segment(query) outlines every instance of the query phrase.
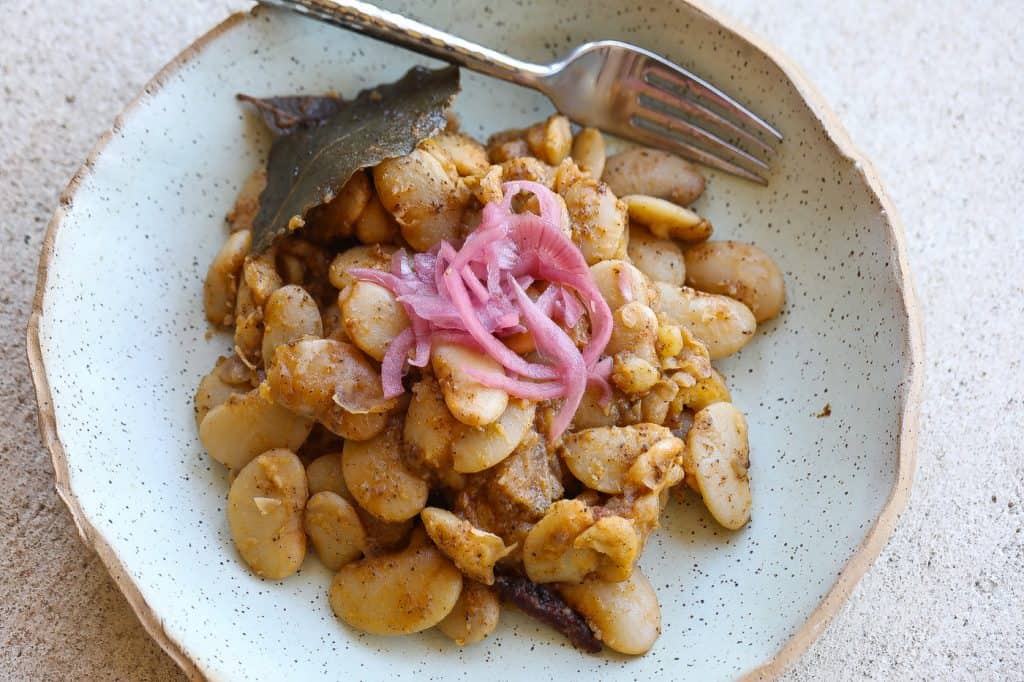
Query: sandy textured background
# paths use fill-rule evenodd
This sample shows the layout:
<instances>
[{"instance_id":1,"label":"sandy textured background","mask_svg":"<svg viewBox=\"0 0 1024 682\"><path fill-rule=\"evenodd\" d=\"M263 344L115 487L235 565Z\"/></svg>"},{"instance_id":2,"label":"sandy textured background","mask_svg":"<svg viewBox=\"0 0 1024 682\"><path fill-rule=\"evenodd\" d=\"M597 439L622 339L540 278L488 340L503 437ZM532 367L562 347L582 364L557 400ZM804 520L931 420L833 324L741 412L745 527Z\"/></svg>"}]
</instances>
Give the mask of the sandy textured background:
<instances>
[{"instance_id":1,"label":"sandy textured background","mask_svg":"<svg viewBox=\"0 0 1024 682\"><path fill-rule=\"evenodd\" d=\"M928 359L919 466L910 504L888 546L824 636L791 672L790 679L1024 679L1024 209L1024 40L1024 4L1017 0L975 4L967 0L827 2L812 0L715 0L717 4L780 47L807 70L878 168L907 225L911 261L925 312ZM81 0L69 22L67 2L0 0L4 17L0 45L0 369L0 468L5 486L0 512L0 680L96 679L179 680L183 676L148 638L96 557L82 546L66 510L53 492L50 460L40 443L23 344L41 236L60 191L100 134L152 73L201 33L243 3L236 0L182 0L165 3Z\"/></svg>"}]
</instances>

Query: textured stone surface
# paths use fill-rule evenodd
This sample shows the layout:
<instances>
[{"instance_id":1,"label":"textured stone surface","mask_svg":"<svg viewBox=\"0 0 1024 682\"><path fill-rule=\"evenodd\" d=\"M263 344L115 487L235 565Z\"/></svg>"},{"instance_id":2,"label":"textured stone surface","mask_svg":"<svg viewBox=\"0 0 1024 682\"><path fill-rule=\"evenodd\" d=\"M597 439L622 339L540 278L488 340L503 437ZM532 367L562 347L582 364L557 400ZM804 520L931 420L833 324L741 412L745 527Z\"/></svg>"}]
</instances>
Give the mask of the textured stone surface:
<instances>
[{"instance_id":1,"label":"textured stone surface","mask_svg":"<svg viewBox=\"0 0 1024 682\"><path fill-rule=\"evenodd\" d=\"M1015 0L988 3L984 11L965 0L823 3L806 0L717 0L721 7L771 41L808 72L879 170L906 224L912 264L925 313L928 361L918 472L910 502L891 542L822 638L787 676L791 679L1024 679L1024 445L1024 342L1024 235L1018 198L1024 194L1024 47L1018 37L1024 10ZM61 190L97 137L152 73L200 33L243 3L233 0L156 3L92 0L74 4L74 21L66 21L67 3L42 0L34 3L4 3L4 36L0 43L0 341L0 466L8 487L0 513L0 680L95 679L178 680L182 676L146 635L99 562L80 542L67 513L52 490L52 469L39 437L23 345L41 236Z\"/></svg>"}]
</instances>

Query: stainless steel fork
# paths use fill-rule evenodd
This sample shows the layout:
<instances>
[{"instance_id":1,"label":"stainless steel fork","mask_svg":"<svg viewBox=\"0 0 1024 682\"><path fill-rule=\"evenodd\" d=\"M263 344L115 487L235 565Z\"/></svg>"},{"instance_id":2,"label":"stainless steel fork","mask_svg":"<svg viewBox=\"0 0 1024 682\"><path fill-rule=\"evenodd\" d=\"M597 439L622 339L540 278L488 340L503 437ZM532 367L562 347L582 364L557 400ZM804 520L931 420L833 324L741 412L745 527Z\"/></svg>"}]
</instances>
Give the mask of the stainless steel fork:
<instances>
[{"instance_id":1,"label":"stainless steel fork","mask_svg":"<svg viewBox=\"0 0 1024 682\"><path fill-rule=\"evenodd\" d=\"M539 91L549 97L559 111L581 125L590 126L646 145L661 148L758 183L767 184L762 174L770 168L766 160L774 152L770 143L783 139L776 129L706 81L650 51L619 41L602 41L583 44L561 60L545 66L521 61L358 0L258 0L261 4L285 8L377 38L402 47Z\"/></svg>"}]
</instances>

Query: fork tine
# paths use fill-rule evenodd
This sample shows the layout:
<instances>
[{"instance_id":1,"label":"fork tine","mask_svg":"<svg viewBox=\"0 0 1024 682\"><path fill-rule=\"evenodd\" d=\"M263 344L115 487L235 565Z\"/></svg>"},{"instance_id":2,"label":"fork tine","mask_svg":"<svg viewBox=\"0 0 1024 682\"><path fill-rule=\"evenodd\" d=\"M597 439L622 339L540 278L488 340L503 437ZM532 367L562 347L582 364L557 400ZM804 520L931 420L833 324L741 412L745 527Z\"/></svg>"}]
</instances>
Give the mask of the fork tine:
<instances>
[{"instance_id":1,"label":"fork tine","mask_svg":"<svg viewBox=\"0 0 1024 682\"><path fill-rule=\"evenodd\" d=\"M763 170L768 170L769 166L764 161L725 141L707 130L667 113L661 112L645 107L640 104L634 114L638 117L656 125L693 138L707 146L709 152L720 154L732 154Z\"/></svg>"},{"instance_id":2,"label":"fork tine","mask_svg":"<svg viewBox=\"0 0 1024 682\"><path fill-rule=\"evenodd\" d=\"M745 168L714 155L664 131L657 131L656 125L640 117L636 122L632 123L628 136L637 141L650 146L668 149L680 155L703 164L746 179L761 185L768 185L767 180L761 176Z\"/></svg>"},{"instance_id":3,"label":"fork tine","mask_svg":"<svg viewBox=\"0 0 1024 682\"><path fill-rule=\"evenodd\" d=\"M691 92L712 102L779 140L783 139L782 134L772 126L707 82L675 65L652 54L647 67L647 72L683 90Z\"/></svg>"},{"instance_id":4,"label":"fork tine","mask_svg":"<svg viewBox=\"0 0 1024 682\"><path fill-rule=\"evenodd\" d=\"M758 149L765 155L773 154L775 149L760 139L719 114L695 101L682 97L651 82L639 82L636 87L646 96L672 109L720 127Z\"/></svg>"}]
</instances>

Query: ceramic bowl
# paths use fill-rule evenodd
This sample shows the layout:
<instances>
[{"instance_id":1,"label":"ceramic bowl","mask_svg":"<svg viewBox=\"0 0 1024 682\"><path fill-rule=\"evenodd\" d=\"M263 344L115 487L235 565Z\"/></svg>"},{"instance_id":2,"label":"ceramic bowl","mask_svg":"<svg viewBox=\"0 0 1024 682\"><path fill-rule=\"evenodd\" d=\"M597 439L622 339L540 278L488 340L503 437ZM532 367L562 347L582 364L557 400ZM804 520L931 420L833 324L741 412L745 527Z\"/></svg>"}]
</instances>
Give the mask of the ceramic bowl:
<instances>
[{"instance_id":1,"label":"ceramic bowl","mask_svg":"<svg viewBox=\"0 0 1024 682\"><path fill-rule=\"evenodd\" d=\"M86 542L99 553L150 633L194 680L314 679L721 679L774 676L808 647L883 546L906 499L914 465L921 358L920 331L898 223L875 175L805 78L770 49L707 10L677 1L564 3L528 0L453 13L448 2L388 3L390 7L530 60L547 61L585 40L611 38L642 44L707 77L777 125L786 136L766 189L712 172L698 208L717 226L717 237L754 241L776 255L790 292L785 312L722 369L750 423L754 514L740 533L720 530L698 502L673 502L641 561L663 604L662 634L651 653L639 658L579 654L559 636L509 608L494 636L461 650L437 633L385 639L354 632L334 619L327 602L328 572L311 556L299 574L279 583L252 576L234 552L224 514L228 472L205 456L196 436L191 403L197 381L230 346L228 337L209 334L200 303L203 273L226 234L223 218L244 178L266 153L266 140L233 97L238 91L259 95L335 90L344 93L396 78L420 58L368 39L276 11L233 16L194 44L157 75L99 143L63 196L45 240L28 346L38 397L43 437L53 456L58 486ZM546 117L551 106L537 94L467 73L456 106L468 131L478 135Z\"/></svg>"}]
</instances>

